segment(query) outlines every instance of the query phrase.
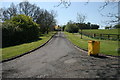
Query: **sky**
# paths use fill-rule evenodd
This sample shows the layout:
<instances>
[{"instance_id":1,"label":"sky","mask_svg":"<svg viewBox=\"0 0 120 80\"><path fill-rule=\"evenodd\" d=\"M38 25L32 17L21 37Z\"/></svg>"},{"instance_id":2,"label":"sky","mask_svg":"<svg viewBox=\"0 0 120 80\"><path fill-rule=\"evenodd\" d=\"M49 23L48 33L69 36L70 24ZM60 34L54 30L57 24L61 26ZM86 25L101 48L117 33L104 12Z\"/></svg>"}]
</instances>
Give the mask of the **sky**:
<instances>
[{"instance_id":1,"label":"sky","mask_svg":"<svg viewBox=\"0 0 120 80\"><path fill-rule=\"evenodd\" d=\"M53 2L51 1L52 2L48 1L50 2L46 1L47 2L43 1L45 2L41 1L30 1L31 4L35 4L41 8L41 9L45 9L49 11L54 10L57 14L56 18L57 22L58 25L62 25L66 24L69 20L71 20L75 22L77 21L77 13L87 16L86 17L85 23L89 22L93 24L97 24L101 26L100 27L101 29L105 27L105 26L109 26L110 25L104 22L112 19L111 18L100 15L103 14L105 15L106 13L108 16L108 13L118 13L118 6L115 5L117 5L117 1L116 3L111 3L107 6L101 11L100 10L100 6L103 6L104 4L104 2L95 1L95 0L88 3L81 1L71 1L71 5L67 8L66 8L62 5L61 5L57 7L54 7L59 4L59 1L55 1L53 0ZM0 7L4 7L5 8L9 7L12 2L16 4L18 4L20 1L19 2L15 1L1 1L0 3Z\"/></svg>"}]
</instances>

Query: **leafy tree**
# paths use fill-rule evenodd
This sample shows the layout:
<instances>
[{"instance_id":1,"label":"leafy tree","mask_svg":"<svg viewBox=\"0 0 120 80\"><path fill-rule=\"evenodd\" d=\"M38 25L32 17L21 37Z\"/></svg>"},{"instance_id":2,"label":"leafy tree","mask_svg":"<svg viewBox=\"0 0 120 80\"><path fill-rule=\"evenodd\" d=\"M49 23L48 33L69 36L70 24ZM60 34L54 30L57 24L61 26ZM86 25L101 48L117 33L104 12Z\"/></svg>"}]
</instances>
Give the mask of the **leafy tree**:
<instances>
[{"instance_id":1,"label":"leafy tree","mask_svg":"<svg viewBox=\"0 0 120 80\"><path fill-rule=\"evenodd\" d=\"M62 30L65 31L65 29L66 25L63 25Z\"/></svg>"},{"instance_id":2,"label":"leafy tree","mask_svg":"<svg viewBox=\"0 0 120 80\"><path fill-rule=\"evenodd\" d=\"M26 42L30 42L29 41L37 39L39 34L38 29L39 31L38 25L34 22L33 22L31 17L24 15L17 15L13 17L9 20L5 20L7 21L3 22L2 29L3 35L2 33L3 41L3 47L7 46L14 45Z\"/></svg>"},{"instance_id":3,"label":"leafy tree","mask_svg":"<svg viewBox=\"0 0 120 80\"><path fill-rule=\"evenodd\" d=\"M110 29L110 27L106 26L105 29Z\"/></svg>"},{"instance_id":4,"label":"leafy tree","mask_svg":"<svg viewBox=\"0 0 120 80\"><path fill-rule=\"evenodd\" d=\"M39 15L36 21L36 23L41 24L41 32L43 33L47 32L48 33L51 27L55 26L56 24L55 16L54 12L50 11L52 12L50 14L47 10L43 10Z\"/></svg>"},{"instance_id":5,"label":"leafy tree","mask_svg":"<svg viewBox=\"0 0 120 80\"><path fill-rule=\"evenodd\" d=\"M118 24L114 26L115 29L120 28L120 24Z\"/></svg>"},{"instance_id":6,"label":"leafy tree","mask_svg":"<svg viewBox=\"0 0 120 80\"><path fill-rule=\"evenodd\" d=\"M93 24L91 24L91 29L98 29L99 27L99 25Z\"/></svg>"},{"instance_id":7,"label":"leafy tree","mask_svg":"<svg viewBox=\"0 0 120 80\"><path fill-rule=\"evenodd\" d=\"M65 32L66 31L70 33L77 33L79 29L77 25L76 27L76 24L67 24L65 28Z\"/></svg>"},{"instance_id":8,"label":"leafy tree","mask_svg":"<svg viewBox=\"0 0 120 80\"><path fill-rule=\"evenodd\" d=\"M37 6L34 4L28 3L30 2L24 1L26 2L22 2L15 6L12 2L11 6L7 9L3 9L5 8L0 9L0 10L2 13L0 15L0 20L2 18L3 21L10 19L12 18L10 17L14 17L14 16L19 14L23 14L27 16L31 16L32 17L34 22L39 23L37 24L42 25L38 28L40 28L40 32L44 33L48 33L49 31L53 30L53 26L57 25L56 24L56 18L55 20L56 13L53 11L48 12L47 10L41 9Z\"/></svg>"}]
</instances>

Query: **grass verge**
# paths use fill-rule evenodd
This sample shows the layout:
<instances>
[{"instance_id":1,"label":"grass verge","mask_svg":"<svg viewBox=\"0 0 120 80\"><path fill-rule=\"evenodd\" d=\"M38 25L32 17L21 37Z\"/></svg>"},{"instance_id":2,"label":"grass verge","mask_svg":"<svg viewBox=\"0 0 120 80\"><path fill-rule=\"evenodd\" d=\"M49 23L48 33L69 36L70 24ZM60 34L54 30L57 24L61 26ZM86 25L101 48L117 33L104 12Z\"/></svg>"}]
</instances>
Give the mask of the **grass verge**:
<instances>
[{"instance_id":1,"label":"grass verge","mask_svg":"<svg viewBox=\"0 0 120 80\"><path fill-rule=\"evenodd\" d=\"M43 34L40 38L42 39L40 40L28 43L26 43L19 45L9 47L5 48L2 48L2 59L0 60L4 60L10 58L11 58L24 53L29 51L38 47L50 39L52 36L53 34L54 36L55 32L49 32L49 34Z\"/></svg>"},{"instance_id":2,"label":"grass verge","mask_svg":"<svg viewBox=\"0 0 120 80\"><path fill-rule=\"evenodd\" d=\"M97 39L93 39L86 36L83 36L83 39L80 39L80 34L78 33L74 33L74 34L66 32L63 32L67 35L67 39L69 40L74 44L83 49L88 50L88 41L91 40L95 40L100 41L100 53L108 55L118 56L118 41L102 40ZM120 57L120 54L119 55Z\"/></svg>"}]
</instances>

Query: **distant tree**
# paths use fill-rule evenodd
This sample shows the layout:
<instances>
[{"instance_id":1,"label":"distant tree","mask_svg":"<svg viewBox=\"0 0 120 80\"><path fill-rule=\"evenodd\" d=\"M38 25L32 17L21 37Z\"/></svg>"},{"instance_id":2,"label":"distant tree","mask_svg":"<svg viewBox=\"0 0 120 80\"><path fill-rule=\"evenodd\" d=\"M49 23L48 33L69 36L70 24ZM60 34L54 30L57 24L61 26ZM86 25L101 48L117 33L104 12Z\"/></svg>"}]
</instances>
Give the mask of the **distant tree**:
<instances>
[{"instance_id":1,"label":"distant tree","mask_svg":"<svg viewBox=\"0 0 120 80\"><path fill-rule=\"evenodd\" d=\"M79 29L77 25L75 24L70 24L70 23L66 25L65 30L66 31L70 33L77 33Z\"/></svg>"},{"instance_id":2,"label":"distant tree","mask_svg":"<svg viewBox=\"0 0 120 80\"><path fill-rule=\"evenodd\" d=\"M120 28L120 24L118 24L114 26L115 29Z\"/></svg>"},{"instance_id":3,"label":"distant tree","mask_svg":"<svg viewBox=\"0 0 120 80\"><path fill-rule=\"evenodd\" d=\"M91 24L91 29L98 29L99 27L99 25L93 24Z\"/></svg>"},{"instance_id":4,"label":"distant tree","mask_svg":"<svg viewBox=\"0 0 120 80\"><path fill-rule=\"evenodd\" d=\"M101 7L100 5L99 11L102 16L112 18L108 21L106 21L104 22L108 24L115 23L119 23L120 25L120 12L119 14L120 10L120 0L104 0L104 3ZM108 12L107 14L103 14L105 13L101 11L103 10L109 5L110 5L114 8L116 8L117 5L118 7L118 13L112 13ZM67 8L72 4L70 0L59 0L60 2L57 6L57 7L61 5L62 5L66 8ZM87 0L86 4L85 5L89 3L91 3L89 2L93 0ZM112 3L112 4L109 3L113 2Z\"/></svg>"},{"instance_id":5,"label":"distant tree","mask_svg":"<svg viewBox=\"0 0 120 80\"><path fill-rule=\"evenodd\" d=\"M110 26L106 26L105 29L112 29L114 27Z\"/></svg>"},{"instance_id":6,"label":"distant tree","mask_svg":"<svg viewBox=\"0 0 120 80\"><path fill-rule=\"evenodd\" d=\"M63 25L62 30L65 31L65 29L66 25Z\"/></svg>"},{"instance_id":7,"label":"distant tree","mask_svg":"<svg viewBox=\"0 0 120 80\"><path fill-rule=\"evenodd\" d=\"M89 28L87 29L91 29L91 24L92 23L88 22L87 25Z\"/></svg>"},{"instance_id":8,"label":"distant tree","mask_svg":"<svg viewBox=\"0 0 120 80\"><path fill-rule=\"evenodd\" d=\"M86 16L82 14L77 13L77 21L79 24L83 24L86 18ZM83 26L79 29L81 29L81 40L82 38L82 30ZM80 25L79 26L80 28Z\"/></svg>"},{"instance_id":9,"label":"distant tree","mask_svg":"<svg viewBox=\"0 0 120 80\"><path fill-rule=\"evenodd\" d=\"M47 32L48 33L51 27L52 27L56 25L55 14L53 11L49 12L46 10L45 10L41 11L41 12L36 20L37 23L40 24L41 24L41 32L43 33Z\"/></svg>"},{"instance_id":10,"label":"distant tree","mask_svg":"<svg viewBox=\"0 0 120 80\"><path fill-rule=\"evenodd\" d=\"M110 29L110 27L106 26L105 29Z\"/></svg>"}]
</instances>

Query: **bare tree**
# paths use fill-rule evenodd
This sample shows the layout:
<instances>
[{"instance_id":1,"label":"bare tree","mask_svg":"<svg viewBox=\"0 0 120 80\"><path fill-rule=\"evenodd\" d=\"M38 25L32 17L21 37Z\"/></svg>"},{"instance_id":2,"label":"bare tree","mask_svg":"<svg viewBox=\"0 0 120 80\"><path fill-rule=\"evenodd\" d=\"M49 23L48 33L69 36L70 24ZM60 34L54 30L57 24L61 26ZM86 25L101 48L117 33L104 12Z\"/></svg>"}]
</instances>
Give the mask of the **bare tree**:
<instances>
[{"instance_id":1,"label":"bare tree","mask_svg":"<svg viewBox=\"0 0 120 80\"><path fill-rule=\"evenodd\" d=\"M108 21L104 21L108 24L109 23L119 23L120 25L120 0L104 0L104 4L102 6L101 5L99 9L100 13L102 16L111 18L112 19ZM103 10L109 5L110 5L111 2L114 3L118 2L118 5L113 5L113 4L110 6L117 7L118 7L118 13L108 13L106 16L103 12L102 14L102 10ZM62 5L66 8L67 8L71 5L71 1L69 0L60 0L60 3L55 7L59 7L58 6ZM92 0L87 0L86 4L84 5L86 5Z\"/></svg>"},{"instance_id":2,"label":"bare tree","mask_svg":"<svg viewBox=\"0 0 120 80\"><path fill-rule=\"evenodd\" d=\"M28 16L31 16L32 17L34 21L36 21L36 17L37 19L39 12L40 14L40 8L38 7L34 4L30 4L30 3L26 1L24 2L19 3L16 7L13 2L12 4L11 4L9 8L6 9L2 8L1 10L3 15L3 19L2 17L3 21L9 19L13 16L17 14L24 14Z\"/></svg>"},{"instance_id":3,"label":"bare tree","mask_svg":"<svg viewBox=\"0 0 120 80\"><path fill-rule=\"evenodd\" d=\"M41 9L37 6L35 4L31 4L27 1L24 2L22 2L18 4L18 13L21 14L26 14L24 15L31 16L33 19L33 21L36 21L37 17L38 19L39 13L43 10Z\"/></svg>"},{"instance_id":4,"label":"bare tree","mask_svg":"<svg viewBox=\"0 0 120 80\"><path fill-rule=\"evenodd\" d=\"M86 18L86 16L82 14L77 13L77 22L81 23L85 23L84 22Z\"/></svg>"},{"instance_id":5,"label":"bare tree","mask_svg":"<svg viewBox=\"0 0 120 80\"><path fill-rule=\"evenodd\" d=\"M104 4L102 6L101 5L99 9L100 13L103 17L107 17L111 19L107 21L103 21L106 23L111 25L112 24L119 24L120 22L120 0L105 0ZM114 10L114 8L118 8L118 11L113 13L109 12L106 14L102 13L102 11L106 9L107 6L111 6Z\"/></svg>"},{"instance_id":6,"label":"bare tree","mask_svg":"<svg viewBox=\"0 0 120 80\"><path fill-rule=\"evenodd\" d=\"M8 9L3 9L2 7L2 16L3 14L2 20L10 19L11 17L17 14L17 9L15 5L14 4L13 2Z\"/></svg>"},{"instance_id":7,"label":"bare tree","mask_svg":"<svg viewBox=\"0 0 120 80\"><path fill-rule=\"evenodd\" d=\"M61 5L62 5L66 8L67 8L71 5L71 1L69 0L60 0L59 4L53 7L57 7Z\"/></svg>"},{"instance_id":8,"label":"bare tree","mask_svg":"<svg viewBox=\"0 0 120 80\"><path fill-rule=\"evenodd\" d=\"M79 24L79 28L80 26L80 24L84 23L84 22L86 18L86 16L82 14L77 13L77 21ZM81 30L81 40L82 38L82 27L80 28Z\"/></svg>"}]
</instances>

